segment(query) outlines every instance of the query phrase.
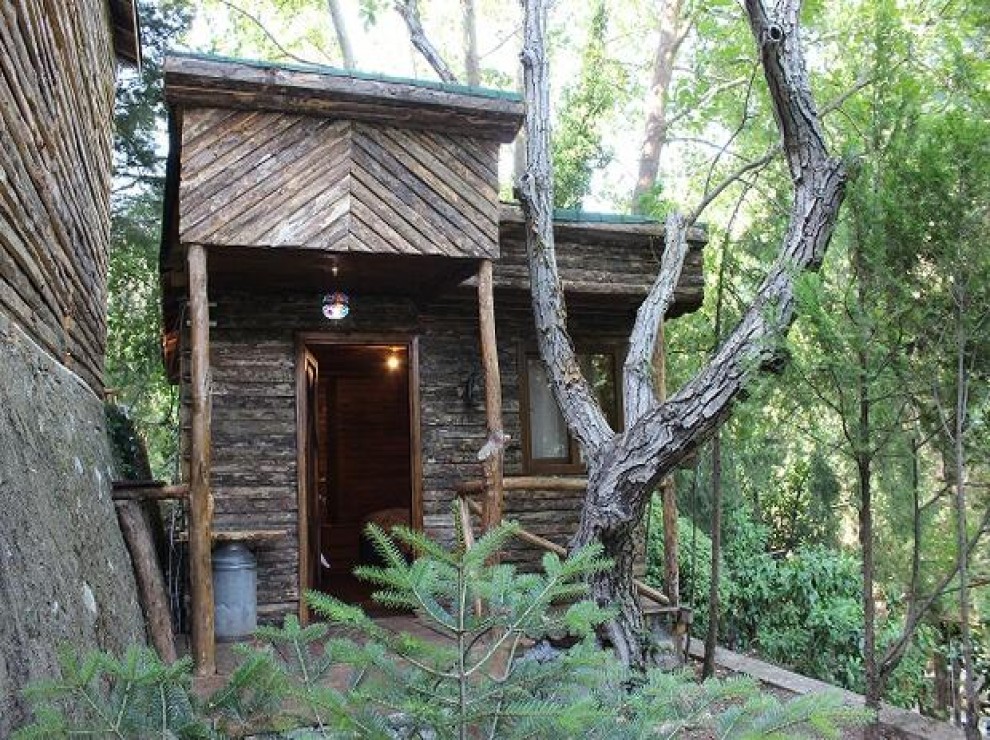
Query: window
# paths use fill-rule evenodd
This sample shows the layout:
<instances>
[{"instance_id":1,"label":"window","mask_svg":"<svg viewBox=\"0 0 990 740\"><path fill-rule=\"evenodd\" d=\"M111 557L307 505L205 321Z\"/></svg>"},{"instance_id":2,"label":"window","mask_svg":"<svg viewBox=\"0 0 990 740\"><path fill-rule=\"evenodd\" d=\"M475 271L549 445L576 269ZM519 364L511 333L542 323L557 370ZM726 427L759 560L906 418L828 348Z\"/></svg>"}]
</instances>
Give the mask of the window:
<instances>
[{"instance_id":1,"label":"window","mask_svg":"<svg viewBox=\"0 0 990 740\"><path fill-rule=\"evenodd\" d=\"M581 473L584 469L577 444L570 435L554 399L542 361L536 354L524 353L521 361L523 459L526 473ZM578 354L578 360L584 374L590 383L609 422L615 429L619 428L621 417L617 379L617 359L614 350Z\"/></svg>"}]
</instances>

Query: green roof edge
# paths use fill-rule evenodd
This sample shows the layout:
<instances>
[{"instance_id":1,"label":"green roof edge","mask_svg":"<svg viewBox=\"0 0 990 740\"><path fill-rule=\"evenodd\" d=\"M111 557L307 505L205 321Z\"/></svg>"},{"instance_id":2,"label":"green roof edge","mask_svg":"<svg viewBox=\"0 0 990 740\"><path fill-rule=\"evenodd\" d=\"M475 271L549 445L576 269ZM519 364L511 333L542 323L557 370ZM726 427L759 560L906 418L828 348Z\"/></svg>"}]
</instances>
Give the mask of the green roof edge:
<instances>
[{"instance_id":1,"label":"green roof edge","mask_svg":"<svg viewBox=\"0 0 990 740\"><path fill-rule=\"evenodd\" d=\"M176 50L167 52L171 56L210 61L236 63L263 69L273 69L321 74L330 76L409 85L457 94L516 102L522 102L522 97L515 92L490 88L437 81L393 76L377 73L345 69L312 63L287 63L236 57L200 52L181 51Z\"/></svg>"}]
</instances>

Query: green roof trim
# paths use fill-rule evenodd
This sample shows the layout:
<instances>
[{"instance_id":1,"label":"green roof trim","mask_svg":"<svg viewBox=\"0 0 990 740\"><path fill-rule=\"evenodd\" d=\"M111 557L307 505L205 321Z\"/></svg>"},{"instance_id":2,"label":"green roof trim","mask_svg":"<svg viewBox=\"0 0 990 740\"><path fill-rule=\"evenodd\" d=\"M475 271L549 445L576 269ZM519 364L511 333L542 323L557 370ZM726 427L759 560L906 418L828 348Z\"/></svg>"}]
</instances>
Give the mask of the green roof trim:
<instances>
[{"instance_id":1,"label":"green roof trim","mask_svg":"<svg viewBox=\"0 0 990 740\"><path fill-rule=\"evenodd\" d=\"M313 73L342 78L351 78L388 83L408 85L451 93L516 102L522 102L521 96L517 92L468 85L387 75L379 73L357 71L316 64L288 63L243 58L197 52L179 51L168 51L170 56L209 61L241 64L261 69L272 69L290 72Z\"/></svg>"},{"instance_id":2,"label":"green roof trim","mask_svg":"<svg viewBox=\"0 0 990 740\"><path fill-rule=\"evenodd\" d=\"M569 223L594 223L636 225L646 225L661 224L658 220L650 217L638 215L594 212L577 209L554 209L554 222Z\"/></svg>"}]
</instances>

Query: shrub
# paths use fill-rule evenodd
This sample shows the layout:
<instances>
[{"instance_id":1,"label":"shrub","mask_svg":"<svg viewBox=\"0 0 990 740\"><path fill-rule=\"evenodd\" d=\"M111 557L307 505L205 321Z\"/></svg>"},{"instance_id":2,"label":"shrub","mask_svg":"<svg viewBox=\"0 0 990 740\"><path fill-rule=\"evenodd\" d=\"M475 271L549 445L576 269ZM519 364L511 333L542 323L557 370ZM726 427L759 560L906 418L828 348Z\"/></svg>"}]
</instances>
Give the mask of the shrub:
<instances>
[{"instance_id":1,"label":"shrub","mask_svg":"<svg viewBox=\"0 0 990 740\"><path fill-rule=\"evenodd\" d=\"M303 626L291 616L281 628L260 628L261 648L241 648L243 661L223 688L203 703L191 698L188 660L166 668L147 650L133 650L120 663L106 656L91 656L78 665L67 655L64 679L34 688L37 722L21 731L20 737L61 737L78 728L98 736L225 737L302 731L308 737L414 738L517 737L610 738L673 737L707 727L728 738L790 736L835 737L837 724L863 721L865 713L842 707L838 696L803 698L782 704L746 678L696 683L690 674L653 672L635 678L593 639L595 630L610 614L584 598L586 576L609 566L594 545L565 560L547 554L541 574L521 573L492 559L516 528L503 524L468 548L460 531L453 551L447 551L418 532L396 527L394 538L421 555L410 564L394 541L378 528L368 529L385 565L358 571L380 588L375 597L385 605L414 609L420 619L447 638L441 642L386 631L358 608L317 593L307 597L315 612L331 622ZM544 639L567 636L574 645L556 651ZM73 717L65 710L81 703L89 707L84 717Z\"/></svg>"}]
</instances>

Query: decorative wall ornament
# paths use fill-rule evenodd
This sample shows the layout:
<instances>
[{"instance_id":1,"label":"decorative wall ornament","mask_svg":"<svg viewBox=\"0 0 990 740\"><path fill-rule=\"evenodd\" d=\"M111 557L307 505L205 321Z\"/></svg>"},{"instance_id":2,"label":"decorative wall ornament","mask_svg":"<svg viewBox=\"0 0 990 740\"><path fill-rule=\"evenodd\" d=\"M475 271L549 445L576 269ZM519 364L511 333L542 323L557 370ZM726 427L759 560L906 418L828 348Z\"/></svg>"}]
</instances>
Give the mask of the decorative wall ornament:
<instances>
[{"instance_id":1,"label":"decorative wall ornament","mask_svg":"<svg viewBox=\"0 0 990 740\"><path fill-rule=\"evenodd\" d=\"M329 320L334 321L341 320L347 317L350 311L348 294L340 291L324 294L322 302L322 314Z\"/></svg>"}]
</instances>

